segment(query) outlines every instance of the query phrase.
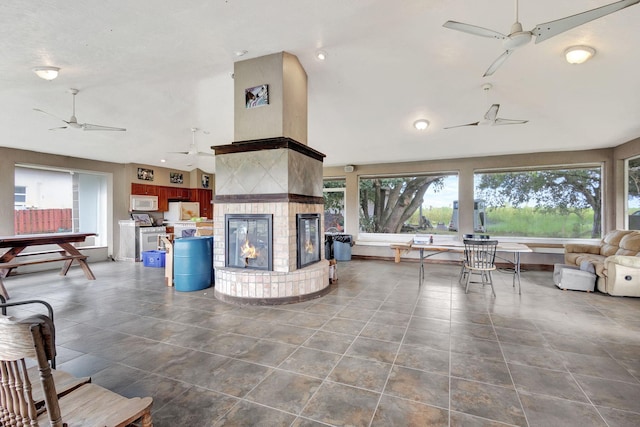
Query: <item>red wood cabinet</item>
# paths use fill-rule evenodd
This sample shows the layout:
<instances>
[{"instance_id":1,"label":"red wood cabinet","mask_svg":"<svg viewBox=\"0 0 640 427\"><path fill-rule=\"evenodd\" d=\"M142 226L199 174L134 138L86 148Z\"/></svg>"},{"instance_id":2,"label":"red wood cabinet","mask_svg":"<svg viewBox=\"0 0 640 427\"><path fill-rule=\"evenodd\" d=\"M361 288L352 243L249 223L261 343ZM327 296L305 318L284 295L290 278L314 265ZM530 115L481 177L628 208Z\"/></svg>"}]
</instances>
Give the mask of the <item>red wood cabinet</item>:
<instances>
[{"instance_id":1,"label":"red wood cabinet","mask_svg":"<svg viewBox=\"0 0 640 427\"><path fill-rule=\"evenodd\" d=\"M168 211L168 201L195 201L200 202L200 217L213 218L213 206L211 203L213 196L211 189L194 189L174 187L149 185L145 184L131 183L131 194L138 195L154 195L158 196L158 211L164 212Z\"/></svg>"},{"instance_id":2,"label":"red wood cabinet","mask_svg":"<svg viewBox=\"0 0 640 427\"><path fill-rule=\"evenodd\" d=\"M200 216L205 217L209 219L213 219L213 206L211 202L212 200L212 190L208 189L192 189L192 200L200 202Z\"/></svg>"}]
</instances>

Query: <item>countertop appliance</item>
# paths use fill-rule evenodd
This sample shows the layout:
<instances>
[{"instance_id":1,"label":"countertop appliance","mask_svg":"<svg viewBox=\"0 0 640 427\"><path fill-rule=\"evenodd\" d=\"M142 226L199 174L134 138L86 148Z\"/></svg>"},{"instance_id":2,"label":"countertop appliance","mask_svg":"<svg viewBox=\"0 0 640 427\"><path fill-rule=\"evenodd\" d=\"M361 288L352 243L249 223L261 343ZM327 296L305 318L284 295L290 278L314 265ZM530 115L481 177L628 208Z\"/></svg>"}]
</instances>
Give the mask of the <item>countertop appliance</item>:
<instances>
[{"instance_id":1,"label":"countertop appliance","mask_svg":"<svg viewBox=\"0 0 640 427\"><path fill-rule=\"evenodd\" d=\"M158 211L158 196L144 195L130 195L130 211Z\"/></svg>"},{"instance_id":2,"label":"countertop appliance","mask_svg":"<svg viewBox=\"0 0 640 427\"><path fill-rule=\"evenodd\" d=\"M164 217L165 221L170 222L189 220L192 218L200 216L200 206L199 202L169 202L168 205L169 210L164 213Z\"/></svg>"},{"instance_id":3,"label":"countertop appliance","mask_svg":"<svg viewBox=\"0 0 640 427\"><path fill-rule=\"evenodd\" d=\"M158 246L158 236L166 234L166 226L140 226L140 222L133 220L119 220L120 234L120 244L117 259L123 261L142 261L142 251L156 250Z\"/></svg>"}]
</instances>

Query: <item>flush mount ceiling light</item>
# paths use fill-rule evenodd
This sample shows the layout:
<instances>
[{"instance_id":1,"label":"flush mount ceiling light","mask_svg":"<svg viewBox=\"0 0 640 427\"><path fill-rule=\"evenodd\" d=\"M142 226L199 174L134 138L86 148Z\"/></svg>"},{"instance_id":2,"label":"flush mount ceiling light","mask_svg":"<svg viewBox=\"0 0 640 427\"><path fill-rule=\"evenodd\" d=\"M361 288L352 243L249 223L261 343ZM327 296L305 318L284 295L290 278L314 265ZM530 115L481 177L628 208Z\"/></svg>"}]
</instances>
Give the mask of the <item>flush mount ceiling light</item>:
<instances>
[{"instance_id":1,"label":"flush mount ceiling light","mask_svg":"<svg viewBox=\"0 0 640 427\"><path fill-rule=\"evenodd\" d=\"M56 67L48 66L37 67L33 68L33 72L39 77L45 80L49 81L55 79L58 75L60 68Z\"/></svg>"},{"instance_id":2,"label":"flush mount ceiling light","mask_svg":"<svg viewBox=\"0 0 640 427\"><path fill-rule=\"evenodd\" d=\"M570 47L565 50L565 57L568 63L573 64L581 64L585 62L591 58L595 53L595 49L588 46L581 45L579 46L574 46Z\"/></svg>"},{"instance_id":3,"label":"flush mount ceiling light","mask_svg":"<svg viewBox=\"0 0 640 427\"><path fill-rule=\"evenodd\" d=\"M316 53L316 58L321 61L324 61L327 57L327 52L323 50L318 50Z\"/></svg>"},{"instance_id":4,"label":"flush mount ceiling light","mask_svg":"<svg viewBox=\"0 0 640 427\"><path fill-rule=\"evenodd\" d=\"M413 125L417 130L426 130L429 126L429 121L425 119L419 119L414 122Z\"/></svg>"},{"instance_id":5,"label":"flush mount ceiling light","mask_svg":"<svg viewBox=\"0 0 640 427\"><path fill-rule=\"evenodd\" d=\"M245 55L249 52L246 50L239 50L234 52L235 56L240 57Z\"/></svg>"}]
</instances>

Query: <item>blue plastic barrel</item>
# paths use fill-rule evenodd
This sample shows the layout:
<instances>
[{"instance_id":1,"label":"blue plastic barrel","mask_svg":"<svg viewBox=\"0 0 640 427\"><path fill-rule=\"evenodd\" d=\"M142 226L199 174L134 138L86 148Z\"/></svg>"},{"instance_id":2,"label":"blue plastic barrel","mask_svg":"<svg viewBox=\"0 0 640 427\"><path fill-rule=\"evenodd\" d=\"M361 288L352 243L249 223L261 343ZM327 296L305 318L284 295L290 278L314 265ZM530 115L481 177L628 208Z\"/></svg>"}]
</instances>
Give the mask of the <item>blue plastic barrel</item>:
<instances>
[{"instance_id":1,"label":"blue plastic barrel","mask_svg":"<svg viewBox=\"0 0 640 427\"><path fill-rule=\"evenodd\" d=\"M174 242L174 284L176 291L196 291L208 288L212 283L212 277L213 237L208 236L178 238Z\"/></svg>"}]
</instances>

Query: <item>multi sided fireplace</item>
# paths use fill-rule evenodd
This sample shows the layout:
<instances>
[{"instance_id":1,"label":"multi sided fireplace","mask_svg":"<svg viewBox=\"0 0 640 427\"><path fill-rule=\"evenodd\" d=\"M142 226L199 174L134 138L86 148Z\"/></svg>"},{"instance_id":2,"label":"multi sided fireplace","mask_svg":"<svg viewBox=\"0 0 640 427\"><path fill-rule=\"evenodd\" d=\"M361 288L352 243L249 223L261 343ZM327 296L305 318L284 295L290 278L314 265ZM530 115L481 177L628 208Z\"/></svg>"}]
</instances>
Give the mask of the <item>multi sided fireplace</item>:
<instances>
[{"instance_id":1,"label":"multi sided fireplace","mask_svg":"<svg viewBox=\"0 0 640 427\"><path fill-rule=\"evenodd\" d=\"M270 271L273 269L273 239L272 235L273 221L272 215L268 214L230 214L225 215L226 257L226 267L237 268L243 268Z\"/></svg>"},{"instance_id":2,"label":"multi sided fireplace","mask_svg":"<svg viewBox=\"0 0 640 427\"><path fill-rule=\"evenodd\" d=\"M321 257L320 224L320 215L315 213L310 214L297 214L297 268L300 269L320 261Z\"/></svg>"}]
</instances>

